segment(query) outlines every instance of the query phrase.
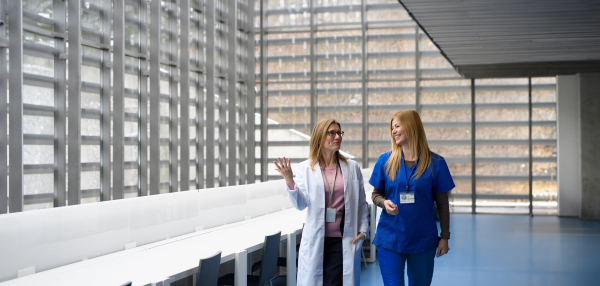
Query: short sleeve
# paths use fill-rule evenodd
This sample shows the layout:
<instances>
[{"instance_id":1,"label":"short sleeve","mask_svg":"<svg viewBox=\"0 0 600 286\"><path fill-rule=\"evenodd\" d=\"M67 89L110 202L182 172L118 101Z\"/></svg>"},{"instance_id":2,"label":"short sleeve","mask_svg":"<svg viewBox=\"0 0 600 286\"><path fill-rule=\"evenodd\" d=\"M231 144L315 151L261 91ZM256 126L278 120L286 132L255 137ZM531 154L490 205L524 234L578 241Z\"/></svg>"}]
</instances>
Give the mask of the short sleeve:
<instances>
[{"instance_id":1,"label":"short sleeve","mask_svg":"<svg viewBox=\"0 0 600 286\"><path fill-rule=\"evenodd\" d=\"M369 182L375 189L381 190L385 190L386 180L385 164L387 160L387 158L386 154L382 154L379 158L374 167Z\"/></svg>"},{"instance_id":2,"label":"short sleeve","mask_svg":"<svg viewBox=\"0 0 600 286\"><path fill-rule=\"evenodd\" d=\"M447 192L451 190L455 187L452 177L447 164L443 157L434 155L432 159L434 175L434 179L433 190L436 193L442 193Z\"/></svg>"}]
</instances>

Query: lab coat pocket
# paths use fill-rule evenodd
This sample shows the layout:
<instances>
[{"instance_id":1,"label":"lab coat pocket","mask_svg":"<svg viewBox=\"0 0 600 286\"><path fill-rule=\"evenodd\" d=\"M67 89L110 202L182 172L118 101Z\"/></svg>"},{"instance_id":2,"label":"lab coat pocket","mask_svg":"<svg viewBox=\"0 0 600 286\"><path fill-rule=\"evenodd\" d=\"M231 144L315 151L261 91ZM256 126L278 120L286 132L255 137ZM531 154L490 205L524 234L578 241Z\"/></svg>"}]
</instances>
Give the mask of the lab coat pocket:
<instances>
[{"instance_id":1,"label":"lab coat pocket","mask_svg":"<svg viewBox=\"0 0 600 286\"><path fill-rule=\"evenodd\" d=\"M359 255L358 256L360 260L361 255L360 251L361 251L364 240L365 239L361 239L354 243L355 255Z\"/></svg>"},{"instance_id":2,"label":"lab coat pocket","mask_svg":"<svg viewBox=\"0 0 600 286\"><path fill-rule=\"evenodd\" d=\"M351 188L352 192L350 192L354 195L358 195L358 194L360 191L360 181L358 180L352 180L351 183Z\"/></svg>"}]
</instances>

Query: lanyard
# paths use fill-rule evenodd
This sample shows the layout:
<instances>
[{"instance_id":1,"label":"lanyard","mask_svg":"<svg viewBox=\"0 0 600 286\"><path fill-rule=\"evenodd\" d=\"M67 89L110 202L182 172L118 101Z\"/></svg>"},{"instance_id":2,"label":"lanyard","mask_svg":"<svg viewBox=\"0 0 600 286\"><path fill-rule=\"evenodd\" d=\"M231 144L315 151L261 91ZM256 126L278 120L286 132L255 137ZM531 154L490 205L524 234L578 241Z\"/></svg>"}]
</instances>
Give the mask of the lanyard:
<instances>
[{"instance_id":1,"label":"lanyard","mask_svg":"<svg viewBox=\"0 0 600 286\"><path fill-rule=\"evenodd\" d=\"M415 168L418 164L418 158L417 160L413 166L411 167L411 171L409 176L406 164L404 160L404 154L402 158L403 159L402 163L404 166L404 171L406 179L406 193L410 192L409 191L409 185L410 179L412 176L416 168Z\"/></svg>"},{"instance_id":2,"label":"lanyard","mask_svg":"<svg viewBox=\"0 0 600 286\"><path fill-rule=\"evenodd\" d=\"M338 166L336 163L336 166L334 178L333 183L333 187L330 186L326 176L324 173L325 172L325 168L322 169L322 174L327 185L329 192L329 206L331 209L332 205L332 201L333 191L337 177L337 172Z\"/></svg>"}]
</instances>

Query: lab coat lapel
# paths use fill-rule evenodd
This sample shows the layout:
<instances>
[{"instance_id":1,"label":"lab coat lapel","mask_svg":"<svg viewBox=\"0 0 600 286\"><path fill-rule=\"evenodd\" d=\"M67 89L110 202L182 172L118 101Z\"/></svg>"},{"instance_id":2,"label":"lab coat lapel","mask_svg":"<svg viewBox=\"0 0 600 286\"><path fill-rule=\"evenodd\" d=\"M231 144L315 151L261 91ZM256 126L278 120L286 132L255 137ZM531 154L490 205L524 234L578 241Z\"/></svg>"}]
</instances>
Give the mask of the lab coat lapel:
<instances>
[{"instance_id":1,"label":"lab coat lapel","mask_svg":"<svg viewBox=\"0 0 600 286\"><path fill-rule=\"evenodd\" d=\"M341 160L339 160L340 168L342 172L344 185L344 195L345 201L347 201L348 195L349 190L348 189L349 184L348 184L350 176L349 171L348 163Z\"/></svg>"},{"instance_id":2,"label":"lab coat lapel","mask_svg":"<svg viewBox=\"0 0 600 286\"><path fill-rule=\"evenodd\" d=\"M318 162L317 162L314 167L313 175L316 177L314 178L317 183L318 191L323 192L321 193L325 194L325 188L323 180L323 176L322 172L321 167ZM324 201L324 196L323 199Z\"/></svg>"}]
</instances>

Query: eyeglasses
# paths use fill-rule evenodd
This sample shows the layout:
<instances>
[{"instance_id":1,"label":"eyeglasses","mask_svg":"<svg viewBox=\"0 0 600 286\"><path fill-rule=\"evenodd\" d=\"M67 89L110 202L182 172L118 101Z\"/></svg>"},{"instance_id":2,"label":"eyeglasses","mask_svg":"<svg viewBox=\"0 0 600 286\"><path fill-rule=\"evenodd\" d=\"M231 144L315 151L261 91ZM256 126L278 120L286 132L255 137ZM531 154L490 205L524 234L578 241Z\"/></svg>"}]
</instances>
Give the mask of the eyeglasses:
<instances>
[{"instance_id":1,"label":"eyeglasses","mask_svg":"<svg viewBox=\"0 0 600 286\"><path fill-rule=\"evenodd\" d=\"M345 136L344 135L344 131L337 131L339 132L333 131L327 131L326 134L334 139L336 134L340 136L341 137Z\"/></svg>"}]
</instances>

